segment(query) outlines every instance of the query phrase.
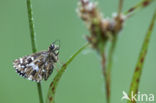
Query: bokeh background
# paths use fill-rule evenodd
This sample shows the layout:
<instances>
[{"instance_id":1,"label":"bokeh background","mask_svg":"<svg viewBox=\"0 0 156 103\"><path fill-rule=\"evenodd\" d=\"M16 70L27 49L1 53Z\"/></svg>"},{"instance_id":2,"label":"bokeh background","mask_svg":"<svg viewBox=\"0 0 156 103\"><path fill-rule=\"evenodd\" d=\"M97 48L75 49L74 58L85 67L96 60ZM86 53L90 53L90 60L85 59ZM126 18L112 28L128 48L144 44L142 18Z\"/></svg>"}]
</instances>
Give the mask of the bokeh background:
<instances>
[{"instance_id":1,"label":"bokeh background","mask_svg":"<svg viewBox=\"0 0 156 103\"><path fill-rule=\"evenodd\" d=\"M12 61L17 58L23 56L27 55L32 53L31 46L28 22L26 4L26 0L0 0L0 65L0 103L39 103L37 87L36 83L27 80L21 77L19 77L12 66ZM36 37L37 49L38 51L42 50L47 49L50 44L51 43L56 40L61 40L61 46L60 55L59 57L61 62L65 62L69 57L85 43L86 43L85 36L88 32L84 24L77 15L76 11L78 0L32 0L35 25ZM112 88L111 103L124 103L127 101L121 101L122 93L123 90L128 92L132 76L136 63L140 49L151 19L155 8L156 2L155 2L148 7L138 12L133 16L125 22L125 26L119 36L116 48L115 53L112 71ZM58 86L56 96L56 103L105 103L105 91L104 87L103 78L101 71L100 59L95 51L92 51L92 49L88 48L79 55L69 66L67 70L64 74ZM156 34L156 27L155 25L152 35L147 56L143 70L139 91L142 93L152 93L156 95ZM111 17L112 13L117 12L118 0L97 0L99 3L99 8L103 13L105 17ZM44 101L46 97L49 85L57 71L55 69L54 72L48 80L47 82L43 81L42 83L44 98ZM128 10L132 6L142 0L124 0L124 4L123 11Z\"/></svg>"}]
</instances>

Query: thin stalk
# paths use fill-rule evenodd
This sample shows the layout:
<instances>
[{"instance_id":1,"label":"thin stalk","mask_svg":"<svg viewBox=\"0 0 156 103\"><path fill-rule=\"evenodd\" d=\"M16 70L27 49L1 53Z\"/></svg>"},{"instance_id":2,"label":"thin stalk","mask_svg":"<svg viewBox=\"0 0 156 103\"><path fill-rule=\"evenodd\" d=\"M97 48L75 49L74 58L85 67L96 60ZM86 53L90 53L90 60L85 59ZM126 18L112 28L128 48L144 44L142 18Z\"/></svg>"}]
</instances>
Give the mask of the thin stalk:
<instances>
[{"instance_id":1,"label":"thin stalk","mask_svg":"<svg viewBox=\"0 0 156 103\"><path fill-rule=\"evenodd\" d=\"M39 96L40 103L44 103L43 102L42 92L41 83L37 83L37 85Z\"/></svg>"},{"instance_id":2,"label":"thin stalk","mask_svg":"<svg viewBox=\"0 0 156 103\"><path fill-rule=\"evenodd\" d=\"M80 51L83 51L87 46L88 48L89 43L86 44L79 49L73 56L69 58L65 64L63 64L61 68L54 78L49 87L48 93L46 101L46 103L55 103L55 95L57 86L60 80L63 75L63 74L67 68L69 64L73 61L76 56L82 52Z\"/></svg>"},{"instance_id":3,"label":"thin stalk","mask_svg":"<svg viewBox=\"0 0 156 103\"><path fill-rule=\"evenodd\" d=\"M123 6L123 0L119 0L118 9L118 11L116 19L115 18L116 22L115 31L116 31L115 36L117 34L120 29L121 31L123 21L121 15L122 10Z\"/></svg>"},{"instance_id":4,"label":"thin stalk","mask_svg":"<svg viewBox=\"0 0 156 103\"><path fill-rule=\"evenodd\" d=\"M38 50L36 48L35 37L34 24L33 18L32 7L31 0L28 0L26 1L27 5L27 10L29 23L30 35L31 39L32 51L34 53ZM41 85L40 83L37 83L38 92L39 96L39 99L40 103L43 103L43 99Z\"/></svg>"},{"instance_id":5,"label":"thin stalk","mask_svg":"<svg viewBox=\"0 0 156 103\"><path fill-rule=\"evenodd\" d=\"M32 11L32 7L31 0L27 0L27 7L28 17L29 23L30 35L31 39L32 51L33 53L37 51L36 46L35 34L34 27L33 15Z\"/></svg>"},{"instance_id":6,"label":"thin stalk","mask_svg":"<svg viewBox=\"0 0 156 103\"><path fill-rule=\"evenodd\" d=\"M110 75L112 66L113 58L114 50L116 45L117 37L115 37L112 42L109 52L108 57L108 65L107 70L108 76L110 79Z\"/></svg>"},{"instance_id":7,"label":"thin stalk","mask_svg":"<svg viewBox=\"0 0 156 103\"><path fill-rule=\"evenodd\" d=\"M112 42L109 52L108 56L108 60L107 73L107 78L109 89L108 87L109 91L108 89L109 93L111 93L111 71L113 62L113 58L114 50L116 45L117 37L115 36L112 41Z\"/></svg>"},{"instance_id":8,"label":"thin stalk","mask_svg":"<svg viewBox=\"0 0 156 103\"><path fill-rule=\"evenodd\" d=\"M146 7L154 1L156 0L140 0L142 1L138 3L131 8L123 14L131 16L133 13L134 15L134 12L138 9L142 9Z\"/></svg>"},{"instance_id":9,"label":"thin stalk","mask_svg":"<svg viewBox=\"0 0 156 103\"><path fill-rule=\"evenodd\" d=\"M122 10L123 4L123 0L119 0L118 12L118 16L119 18Z\"/></svg>"},{"instance_id":10,"label":"thin stalk","mask_svg":"<svg viewBox=\"0 0 156 103\"><path fill-rule=\"evenodd\" d=\"M105 62L104 57L104 53L103 55L102 59L103 57L103 72L105 76L106 88L107 93L106 91L107 95L107 103L110 103L111 91L111 71L113 59L113 55L116 44L117 38L116 33L115 35L112 39L112 43L109 51L108 58L108 64L107 69L104 65L104 60ZM122 24L120 18L123 6L123 0L119 0L118 9L117 20L116 18L117 22L116 31L118 31L121 27Z\"/></svg>"},{"instance_id":11,"label":"thin stalk","mask_svg":"<svg viewBox=\"0 0 156 103\"><path fill-rule=\"evenodd\" d=\"M102 54L101 52L101 60L102 68L102 72L104 77L105 83L106 97L106 99L107 103L110 103L110 88L109 90L110 85L109 85L107 76L106 65L106 59L104 51Z\"/></svg>"},{"instance_id":12,"label":"thin stalk","mask_svg":"<svg viewBox=\"0 0 156 103\"><path fill-rule=\"evenodd\" d=\"M142 48L140 52L140 53L136 66L133 76L129 92L129 98L132 99L132 97L131 93L133 92L133 94L137 94L139 87L139 85L140 81L143 68L144 60L145 62L145 57L146 57L149 45L149 43L151 36L154 26L154 22L156 21L156 9L152 19L146 35L143 43ZM136 103L136 101L134 98L133 100L126 102L129 103Z\"/></svg>"}]
</instances>

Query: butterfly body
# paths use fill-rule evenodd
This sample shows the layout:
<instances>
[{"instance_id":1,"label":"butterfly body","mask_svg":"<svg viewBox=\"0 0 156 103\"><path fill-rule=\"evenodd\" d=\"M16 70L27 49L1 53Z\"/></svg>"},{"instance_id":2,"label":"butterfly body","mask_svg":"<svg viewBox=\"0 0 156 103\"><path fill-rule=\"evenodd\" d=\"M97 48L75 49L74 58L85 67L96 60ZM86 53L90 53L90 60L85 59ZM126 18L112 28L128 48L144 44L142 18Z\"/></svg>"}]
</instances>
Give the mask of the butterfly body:
<instances>
[{"instance_id":1,"label":"butterfly body","mask_svg":"<svg viewBox=\"0 0 156 103\"><path fill-rule=\"evenodd\" d=\"M45 51L40 51L42 52L35 53L31 55L25 56L21 58L15 60L13 63L14 68L16 68L16 72L21 76L28 79L33 81L40 82L42 80L47 80L49 76L50 76L53 71L54 65L58 60L58 53L59 47L55 46L57 45L51 44L49 48L49 50Z\"/></svg>"}]
</instances>

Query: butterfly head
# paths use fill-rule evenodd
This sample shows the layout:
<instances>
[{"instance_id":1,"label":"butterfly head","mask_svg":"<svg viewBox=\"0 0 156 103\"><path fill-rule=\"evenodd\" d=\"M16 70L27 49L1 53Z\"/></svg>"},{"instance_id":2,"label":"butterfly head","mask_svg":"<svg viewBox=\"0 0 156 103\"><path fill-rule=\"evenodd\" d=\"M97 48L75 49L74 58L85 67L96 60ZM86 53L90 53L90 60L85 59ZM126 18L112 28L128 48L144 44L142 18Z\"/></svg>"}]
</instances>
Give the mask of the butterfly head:
<instances>
[{"instance_id":1,"label":"butterfly head","mask_svg":"<svg viewBox=\"0 0 156 103\"><path fill-rule=\"evenodd\" d=\"M49 52L53 53L56 57L59 53L60 46L56 44L56 41L52 43L49 47Z\"/></svg>"}]
</instances>

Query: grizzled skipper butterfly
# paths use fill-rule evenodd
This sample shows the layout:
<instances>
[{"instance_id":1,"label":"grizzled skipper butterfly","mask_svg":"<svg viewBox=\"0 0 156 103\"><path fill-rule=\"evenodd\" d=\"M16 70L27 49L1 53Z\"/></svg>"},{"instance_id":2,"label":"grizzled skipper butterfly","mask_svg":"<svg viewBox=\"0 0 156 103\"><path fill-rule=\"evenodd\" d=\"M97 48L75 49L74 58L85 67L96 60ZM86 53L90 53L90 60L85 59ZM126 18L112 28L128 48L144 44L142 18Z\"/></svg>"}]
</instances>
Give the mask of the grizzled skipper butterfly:
<instances>
[{"instance_id":1,"label":"grizzled skipper butterfly","mask_svg":"<svg viewBox=\"0 0 156 103\"><path fill-rule=\"evenodd\" d=\"M58 60L59 48L59 46L55 45L55 42L53 42L49 47L49 48L47 51L43 51L39 52L26 56L23 57L15 60L13 63L13 67L15 68L17 73L21 76L28 79L29 80L30 80L34 81L39 82L44 79L45 80L47 80L49 76L50 76L53 71L54 65Z\"/></svg>"}]
</instances>

